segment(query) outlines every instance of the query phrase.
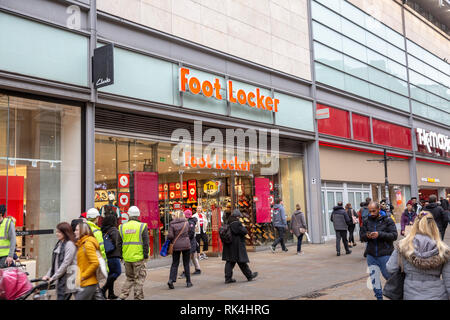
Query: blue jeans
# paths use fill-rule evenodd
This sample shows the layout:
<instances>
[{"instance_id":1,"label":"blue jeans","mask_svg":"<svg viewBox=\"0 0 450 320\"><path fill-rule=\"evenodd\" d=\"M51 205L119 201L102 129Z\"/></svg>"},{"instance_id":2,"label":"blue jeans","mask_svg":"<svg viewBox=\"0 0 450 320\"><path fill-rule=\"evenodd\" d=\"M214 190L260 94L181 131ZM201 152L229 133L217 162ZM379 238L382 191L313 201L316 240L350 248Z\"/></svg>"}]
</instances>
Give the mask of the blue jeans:
<instances>
[{"instance_id":1,"label":"blue jeans","mask_svg":"<svg viewBox=\"0 0 450 320\"><path fill-rule=\"evenodd\" d=\"M376 257L369 255L367 255L367 261L369 268L370 276L372 283L374 293L377 300L383 300L382 288L381 281L380 272L386 280L392 275L387 271L386 266L388 260L389 260L390 256L386 256Z\"/></svg>"},{"instance_id":2,"label":"blue jeans","mask_svg":"<svg viewBox=\"0 0 450 320\"><path fill-rule=\"evenodd\" d=\"M120 259L118 258L109 258L108 261L108 266L109 270L108 277L106 283L103 288L106 294L107 290L110 294L114 294L114 283L116 279L120 276L122 271L121 268Z\"/></svg>"},{"instance_id":3,"label":"blue jeans","mask_svg":"<svg viewBox=\"0 0 450 320\"><path fill-rule=\"evenodd\" d=\"M297 248L297 252L301 252L301 249L302 241L304 234L300 234L298 237Z\"/></svg>"}]
</instances>

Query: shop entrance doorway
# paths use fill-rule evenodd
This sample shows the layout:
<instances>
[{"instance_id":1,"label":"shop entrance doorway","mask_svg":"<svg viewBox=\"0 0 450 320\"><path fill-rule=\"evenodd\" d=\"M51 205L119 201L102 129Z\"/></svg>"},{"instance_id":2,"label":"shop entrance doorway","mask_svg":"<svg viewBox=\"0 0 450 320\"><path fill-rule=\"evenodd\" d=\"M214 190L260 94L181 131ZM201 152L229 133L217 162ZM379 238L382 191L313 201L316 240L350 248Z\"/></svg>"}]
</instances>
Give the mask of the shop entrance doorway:
<instances>
[{"instance_id":1,"label":"shop entrance doorway","mask_svg":"<svg viewBox=\"0 0 450 320\"><path fill-rule=\"evenodd\" d=\"M419 195L420 201L428 201L429 197L429 196L433 194L437 196L439 200L438 193L438 189L419 189Z\"/></svg>"}]
</instances>

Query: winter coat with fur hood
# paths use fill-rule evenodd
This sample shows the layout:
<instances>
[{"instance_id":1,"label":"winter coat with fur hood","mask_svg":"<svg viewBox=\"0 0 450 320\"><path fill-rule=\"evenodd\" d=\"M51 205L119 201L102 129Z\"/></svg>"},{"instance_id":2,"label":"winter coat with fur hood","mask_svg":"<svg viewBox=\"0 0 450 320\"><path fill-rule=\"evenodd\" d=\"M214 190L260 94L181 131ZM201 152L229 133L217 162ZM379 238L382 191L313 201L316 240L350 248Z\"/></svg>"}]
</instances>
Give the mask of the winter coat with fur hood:
<instances>
[{"instance_id":1,"label":"winter coat with fur hood","mask_svg":"<svg viewBox=\"0 0 450 320\"><path fill-rule=\"evenodd\" d=\"M402 252L401 255L404 271L406 275L404 283L404 300L448 300L450 297L450 250L446 253L443 260L440 258L436 242L429 237L418 233L413 240L415 249L414 253L407 259ZM399 267L398 258L398 245L388 261L386 266L388 272L393 273L397 271Z\"/></svg>"}]
</instances>

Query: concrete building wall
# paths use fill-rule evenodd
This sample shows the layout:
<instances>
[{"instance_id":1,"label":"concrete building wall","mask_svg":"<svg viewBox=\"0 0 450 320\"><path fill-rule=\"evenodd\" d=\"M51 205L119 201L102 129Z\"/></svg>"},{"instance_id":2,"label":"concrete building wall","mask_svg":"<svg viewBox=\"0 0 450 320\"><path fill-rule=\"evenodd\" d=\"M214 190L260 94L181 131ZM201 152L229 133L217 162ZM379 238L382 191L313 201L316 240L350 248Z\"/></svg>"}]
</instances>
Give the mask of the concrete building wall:
<instances>
[{"instance_id":1,"label":"concrete building wall","mask_svg":"<svg viewBox=\"0 0 450 320\"><path fill-rule=\"evenodd\" d=\"M405 10L405 19L406 37L415 42L419 45L441 58L445 58L450 59L450 37L445 35L445 34L417 13L413 11Z\"/></svg>"},{"instance_id":2,"label":"concrete building wall","mask_svg":"<svg viewBox=\"0 0 450 320\"><path fill-rule=\"evenodd\" d=\"M113 0L97 0L97 9L126 19L200 44L301 78L311 80L310 69L310 53L308 33L307 10L307 0Z\"/></svg>"},{"instance_id":3,"label":"concrete building wall","mask_svg":"<svg viewBox=\"0 0 450 320\"><path fill-rule=\"evenodd\" d=\"M398 1L392 0L347 0L351 3L372 16L376 19L382 22L399 33L403 33L402 25L401 6Z\"/></svg>"},{"instance_id":4,"label":"concrete building wall","mask_svg":"<svg viewBox=\"0 0 450 320\"><path fill-rule=\"evenodd\" d=\"M320 165L321 179L328 181L357 182L384 184L384 168L383 164L375 161L366 161L369 159L378 159L382 160L383 156L370 153L353 151L320 146ZM393 184L410 185L409 166L407 161L392 161L388 163L388 175L389 183Z\"/></svg>"}]
</instances>

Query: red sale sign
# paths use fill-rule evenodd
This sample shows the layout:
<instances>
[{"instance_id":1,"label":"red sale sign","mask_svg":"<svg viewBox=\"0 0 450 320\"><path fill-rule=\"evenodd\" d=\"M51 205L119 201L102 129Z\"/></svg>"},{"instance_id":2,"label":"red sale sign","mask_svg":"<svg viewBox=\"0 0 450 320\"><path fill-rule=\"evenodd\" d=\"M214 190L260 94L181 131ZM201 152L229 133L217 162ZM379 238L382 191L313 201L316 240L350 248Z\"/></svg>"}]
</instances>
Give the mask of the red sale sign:
<instances>
[{"instance_id":1,"label":"red sale sign","mask_svg":"<svg viewBox=\"0 0 450 320\"><path fill-rule=\"evenodd\" d=\"M128 174L119 174L118 177L119 184L119 188L129 188L130 180L130 175Z\"/></svg>"},{"instance_id":2,"label":"red sale sign","mask_svg":"<svg viewBox=\"0 0 450 320\"><path fill-rule=\"evenodd\" d=\"M119 193L118 196L119 206L122 207L128 207L130 204L130 194L128 193Z\"/></svg>"}]
</instances>

